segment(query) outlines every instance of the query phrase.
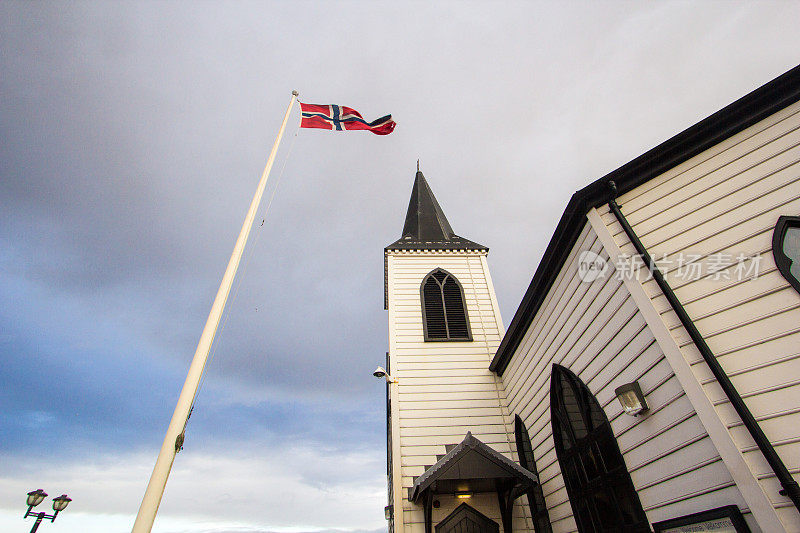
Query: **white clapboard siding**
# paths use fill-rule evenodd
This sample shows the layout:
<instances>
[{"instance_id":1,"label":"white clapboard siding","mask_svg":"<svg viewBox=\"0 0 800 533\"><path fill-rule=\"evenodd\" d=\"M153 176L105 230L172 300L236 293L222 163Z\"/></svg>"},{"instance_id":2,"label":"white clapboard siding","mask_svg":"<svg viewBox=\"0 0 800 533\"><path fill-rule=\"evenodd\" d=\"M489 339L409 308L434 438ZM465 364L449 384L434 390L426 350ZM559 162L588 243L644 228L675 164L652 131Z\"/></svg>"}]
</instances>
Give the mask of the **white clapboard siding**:
<instances>
[{"instance_id":1,"label":"white clapboard siding","mask_svg":"<svg viewBox=\"0 0 800 533\"><path fill-rule=\"evenodd\" d=\"M554 531L574 532L576 527L554 447L550 413L550 376L553 363L565 366L575 373L595 395L608 417L634 484L649 520L653 522L734 502L747 513L745 503L667 362L662 351L622 281L611 275L588 284L578 278L577 258L582 250L591 250L607 260L608 256L591 227L587 224L504 372L503 377L510 414L519 414L528 428L544 494ZM613 391L618 385L635 380L641 384L650 406L649 415L637 418L623 415Z\"/></svg>"},{"instance_id":2,"label":"white clapboard siding","mask_svg":"<svg viewBox=\"0 0 800 533\"><path fill-rule=\"evenodd\" d=\"M392 420L398 427L399 442L392 442L392 453L399 455L400 472L396 472L395 486L402 495L402 520L404 533L424 532L423 508L407 501L408 491L415 479L446 453L446 445L459 444L469 431L484 443L513 460L517 460L513 442L513 428L505 408L505 393L499 378L487 369L504 333L483 252L390 252L387 263L390 352L390 372L396 379L396 405L392 405ZM473 341L468 342L424 342L420 288L424 276L436 268L442 268L457 278L463 289ZM476 494L467 503L501 524L496 494ZM461 503L451 496L437 496L441 506L433 510L433 525L443 519ZM514 530L533 531L528 510L521 504L523 497L514 508Z\"/></svg>"},{"instance_id":3,"label":"white clapboard siding","mask_svg":"<svg viewBox=\"0 0 800 533\"><path fill-rule=\"evenodd\" d=\"M504 433L507 427L501 422L496 424L472 425L468 428L456 426L433 426L411 427L401 428L401 435L406 438L423 437L432 436L438 440L435 442L440 442L442 436L452 435L454 440L464 436L467 430L486 435L498 433Z\"/></svg>"},{"instance_id":4,"label":"white clapboard siding","mask_svg":"<svg viewBox=\"0 0 800 533\"><path fill-rule=\"evenodd\" d=\"M687 276L665 261L666 278L711 349L795 478L800 480L800 454L796 443L800 440L800 296L776 270L771 248L773 229L780 215L800 215L800 103L794 104L618 198L624 213L653 258L696 255L705 276ZM686 333L652 280L643 285L671 332L766 493L775 506L788 531L800 531L800 516L785 497L779 496L777 481ZM605 207L597 209L623 252L635 253L612 213ZM706 269L719 260L724 269L714 273Z\"/></svg>"}]
</instances>

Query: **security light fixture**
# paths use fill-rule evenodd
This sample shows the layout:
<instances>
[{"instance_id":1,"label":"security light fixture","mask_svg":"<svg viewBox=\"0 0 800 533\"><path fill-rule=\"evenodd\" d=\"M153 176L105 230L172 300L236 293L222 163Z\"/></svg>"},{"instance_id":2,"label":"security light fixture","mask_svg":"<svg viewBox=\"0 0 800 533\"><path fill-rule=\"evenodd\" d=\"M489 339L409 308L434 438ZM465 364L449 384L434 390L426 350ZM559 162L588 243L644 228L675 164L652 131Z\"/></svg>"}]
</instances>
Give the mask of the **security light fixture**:
<instances>
[{"instance_id":1,"label":"security light fixture","mask_svg":"<svg viewBox=\"0 0 800 533\"><path fill-rule=\"evenodd\" d=\"M390 375L386 371L383 367L378 366L372 374L377 378L385 378L388 383L397 383L397 380Z\"/></svg>"},{"instance_id":2,"label":"security light fixture","mask_svg":"<svg viewBox=\"0 0 800 533\"><path fill-rule=\"evenodd\" d=\"M472 497L473 493L474 492L468 491L458 491L456 492L455 493L455 497L458 499L468 499Z\"/></svg>"},{"instance_id":3,"label":"security light fixture","mask_svg":"<svg viewBox=\"0 0 800 533\"><path fill-rule=\"evenodd\" d=\"M625 384L615 389L615 394L623 408L625 413L632 416L637 416L646 412L649 410L647 403L641 388L637 381Z\"/></svg>"}]
</instances>

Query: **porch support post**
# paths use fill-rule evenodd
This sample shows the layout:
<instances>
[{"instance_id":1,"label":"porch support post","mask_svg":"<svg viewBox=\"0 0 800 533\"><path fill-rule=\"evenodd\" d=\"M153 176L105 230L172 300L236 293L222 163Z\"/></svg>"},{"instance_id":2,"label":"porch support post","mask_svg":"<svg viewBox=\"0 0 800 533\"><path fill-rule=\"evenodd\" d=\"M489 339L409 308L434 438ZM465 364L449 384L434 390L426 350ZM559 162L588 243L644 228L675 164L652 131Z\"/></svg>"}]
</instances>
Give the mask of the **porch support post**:
<instances>
[{"instance_id":1,"label":"porch support post","mask_svg":"<svg viewBox=\"0 0 800 533\"><path fill-rule=\"evenodd\" d=\"M504 533L512 533L512 513L514 500L513 495L513 484L510 486L505 486L501 480L497 480L496 483L499 506Z\"/></svg>"},{"instance_id":2,"label":"porch support post","mask_svg":"<svg viewBox=\"0 0 800 533\"><path fill-rule=\"evenodd\" d=\"M433 493L430 488L425 491L423 497L424 507L424 511L425 533L432 533L432 513Z\"/></svg>"}]
</instances>

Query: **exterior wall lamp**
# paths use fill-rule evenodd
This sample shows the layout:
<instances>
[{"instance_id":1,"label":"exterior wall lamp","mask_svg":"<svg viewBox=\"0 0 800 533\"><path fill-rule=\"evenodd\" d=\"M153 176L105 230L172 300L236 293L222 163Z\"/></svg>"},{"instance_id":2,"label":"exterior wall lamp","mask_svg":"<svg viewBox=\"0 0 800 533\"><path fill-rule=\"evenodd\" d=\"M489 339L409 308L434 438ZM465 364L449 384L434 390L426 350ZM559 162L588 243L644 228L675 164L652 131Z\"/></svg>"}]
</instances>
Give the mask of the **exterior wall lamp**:
<instances>
[{"instance_id":1,"label":"exterior wall lamp","mask_svg":"<svg viewBox=\"0 0 800 533\"><path fill-rule=\"evenodd\" d=\"M373 373L373 376L380 379L385 378L388 383L397 383L397 380L390 375L384 368L379 366Z\"/></svg>"},{"instance_id":2,"label":"exterior wall lamp","mask_svg":"<svg viewBox=\"0 0 800 533\"><path fill-rule=\"evenodd\" d=\"M58 513L64 510L72 500L65 494L53 499L52 509L55 511L53 515L48 515L44 512L32 512L32 509L40 504L48 495L40 488L35 491L29 492L27 498L28 509L24 517L36 516L37 518L31 529L30 533L35 533L43 519L48 519L52 522L57 517Z\"/></svg>"},{"instance_id":3,"label":"exterior wall lamp","mask_svg":"<svg viewBox=\"0 0 800 533\"><path fill-rule=\"evenodd\" d=\"M615 394L623 408L625 413L632 416L637 416L647 412L649 408L640 386L636 380L634 382L625 384L615 389Z\"/></svg>"},{"instance_id":4,"label":"exterior wall lamp","mask_svg":"<svg viewBox=\"0 0 800 533\"><path fill-rule=\"evenodd\" d=\"M393 516L393 505L388 505L384 507L385 519L387 520L392 520Z\"/></svg>"}]
</instances>

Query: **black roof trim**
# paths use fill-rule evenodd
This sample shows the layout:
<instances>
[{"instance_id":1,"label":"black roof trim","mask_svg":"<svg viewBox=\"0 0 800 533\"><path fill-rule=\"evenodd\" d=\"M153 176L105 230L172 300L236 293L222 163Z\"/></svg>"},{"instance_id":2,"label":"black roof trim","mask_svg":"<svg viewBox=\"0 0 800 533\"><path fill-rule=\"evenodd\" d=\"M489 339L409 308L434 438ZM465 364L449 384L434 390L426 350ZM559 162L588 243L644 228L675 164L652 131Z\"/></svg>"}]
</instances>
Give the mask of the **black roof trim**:
<instances>
[{"instance_id":1,"label":"black roof trim","mask_svg":"<svg viewBox=\"0 0 800 533\"><path fill-rule=\"evenodd\" d=\"M404 242L402 238L386 247L385 251L402 250L453 250L476 251L488 251L489 248L459 236L453 234L447 242L421 242L423 241Z\"/></svg>"},{"instance_id":2,"label":"black roof trim","mask_svg":"<svg viewBox=\"0 0 800 533\"><path fill-rule=\"evenodd\" d=\"M501 454L475 437L468 431L464 439L415 480L413 485L409 490L409 500L414 503L419 499L420 495L441 476L452 468L456 466L472 452L484 462L493 464L504 472L504 478L512 478L523 484L535 484L539 481L537 476ZM473 468L466 467L464 471L464 477L458 479L468 479L476 474Z\"/></svg>"},{"instance_id":3,"label":"black roof trim","mask_svg":"<svg viewBox=\"0 0 800 533\"><path fill-rule=\"evenodd\" d=\"M501 376L504 371L560 271L586 222L585 216L590 209L607 203L609 198L608 182L614 180L620 195L627 192L784 108L800 100L800 69L799 65L654 148L575 193L571 198L528 288L490 365L489 369Z\"/></svg>"}]
</instances>

